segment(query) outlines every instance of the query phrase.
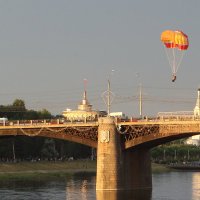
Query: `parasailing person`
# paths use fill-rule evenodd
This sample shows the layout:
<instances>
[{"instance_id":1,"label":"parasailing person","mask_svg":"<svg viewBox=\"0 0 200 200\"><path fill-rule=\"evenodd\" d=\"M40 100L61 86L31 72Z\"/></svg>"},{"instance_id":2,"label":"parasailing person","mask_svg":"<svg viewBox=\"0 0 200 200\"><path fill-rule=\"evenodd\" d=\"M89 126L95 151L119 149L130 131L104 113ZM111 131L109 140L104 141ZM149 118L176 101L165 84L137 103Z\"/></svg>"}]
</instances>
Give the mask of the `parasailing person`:
<instances>
[{"instance_id":1,"label":"parasailing person","mask_svg":"<svg viewBox=\"0 0 200 200\"><path fill-rule=\"evenodd\" d=\"M175 30L177 31L168 30L166 30L161 33L161 41L164 45L164 49L165 49L168 60L171 67L172 73L172 82L175 82L176 78L176 74L181 63L186 50L188 49L189 43L188 36L184 33L181 31Z\"/></svg>"}]
</instances>

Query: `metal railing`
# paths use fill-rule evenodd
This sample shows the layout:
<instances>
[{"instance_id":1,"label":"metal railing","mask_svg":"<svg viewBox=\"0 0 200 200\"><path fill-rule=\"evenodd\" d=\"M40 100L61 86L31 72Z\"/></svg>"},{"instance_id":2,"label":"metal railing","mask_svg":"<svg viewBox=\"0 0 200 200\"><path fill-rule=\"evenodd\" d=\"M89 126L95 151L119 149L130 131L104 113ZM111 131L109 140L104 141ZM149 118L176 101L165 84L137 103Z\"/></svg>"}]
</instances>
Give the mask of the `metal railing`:
<instances>
[{"instance_id":1,"label":"metal railing","mask_svg":"<svg viewBox=\"0 0 200 200\"><path fill-rule=\"evenodd\" d=\"M47 125L52 126L50 125L69 124L83 124L96 123L96 121L85 121L87 122L81 121L73 121L73 122L65 120L66 119L41 119L37 120L9 120L1 122L0 120L0 126L32 126Z\"/></svg>"},{"instance_id":2,"label":"metal railing","mask_svg":"<svg viewBox=\"0 0 200 200\"><path fill-rule=\"evenodd\" d=\"M194 115L194 112L192 111L177 111L173 112L160 112L157 114L157 118L160 120L170 120L168 121L175 120L200 120L200 116L198 115Z\"/></svg>"}]
</instances>

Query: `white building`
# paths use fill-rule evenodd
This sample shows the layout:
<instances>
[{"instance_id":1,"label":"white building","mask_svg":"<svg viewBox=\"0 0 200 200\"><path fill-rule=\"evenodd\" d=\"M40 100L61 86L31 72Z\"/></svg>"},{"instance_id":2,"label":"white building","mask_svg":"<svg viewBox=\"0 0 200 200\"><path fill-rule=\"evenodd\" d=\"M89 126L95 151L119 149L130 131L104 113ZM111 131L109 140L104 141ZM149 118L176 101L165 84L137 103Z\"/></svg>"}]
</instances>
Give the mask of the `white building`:
<instances>
[{"instance_id":1,"label":"white building","mask_svg":"<svg viewBox=\"0 0 200 200\"><path fill-rule=\"evenodd\" d=\"M200 89L199 87L198 92L197 99L195 108L194 109L194 115L195 117L199 117L200 115Z\"/></svg>"},{"instance_id":2,"label":"white building","mask_svg":"<svg viewBox=\"0 0 200 200\"><path fill-rule=\"evenodd\" d=\"M196 104L194 110L194 117L196 118L200 118L200 89L199 87L197 95L197 99ZM190 144L200 146L200 135L196 135L194 136L193 136L187 139L186 144Z\"/></svg>"},{"instance_id":3,"label":"white building","mask_svg":"<svg viewBox=\"0 0 200 200\"><path fill-rule=\"evenodd\" d=\"M74 122L81 122L96 121L99 119L97 118L104 115L104 112L92 109L92 105L88 102L86 93L86 89L83 94L83 98L79 105L77 110L73 110L68 108L62 112L62 114L67 121Z\"/></svg>"}]
</instances>

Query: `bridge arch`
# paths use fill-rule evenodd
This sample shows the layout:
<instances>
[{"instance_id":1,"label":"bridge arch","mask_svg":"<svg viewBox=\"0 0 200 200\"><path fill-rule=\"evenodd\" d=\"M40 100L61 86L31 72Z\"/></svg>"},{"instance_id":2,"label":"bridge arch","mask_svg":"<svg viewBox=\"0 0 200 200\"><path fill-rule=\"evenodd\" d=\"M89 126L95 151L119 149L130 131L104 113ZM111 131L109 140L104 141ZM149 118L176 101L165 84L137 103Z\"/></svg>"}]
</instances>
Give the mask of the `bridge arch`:
<instances>
[{"instance_id":1,"label":"bridge arch","mask_svg":"<svg viewBox=\"0 0 200 200\"><path fill-rule=\"evenodd\" d=\"M19 136L36 137L36 136L49 138L58 139L69 141L85 145L90 147L97 148L97 135L98 129L96 126L86 127L82 126L76 127L68 126L70 127L50 127L52 128L46 127L26 127L8 128L0 129L0 137L9 136Z\"/></svg>"},{"instance_id":2,"label":"bridge arch","mask_svg":"<svg viewBox=\"0 0 200 200\"><path fill-rule=\"evenodd\" d=\"M125 144L126 149L133 148L148 148L150 149L162 144L163 144L176 140L190 137L195 135L199 135L200 133L191 133L185 132L180 134L174 133L174 135L170 134L164 136L160 136L159 138L158 134L155 138L151 136L144 136L141 142L141 138L136 138L133 143L133 141L130 141Z\"/></svg>"},{"instance_id":3,"label":"bridge arch","mask_svg":"<svg viewBox=\"0 0 200 200\"><path fill-rule=\"evenodd\" d=\"M125 142L124 147L125 149L134 148L149 148L149 149L159 145L162 144L179 139L185 138L200 134L200 122L198 121L180 121L178 122L174 121L176 122L160 123L143 124L131 125L122 127Z\"/></svg>"}]
</instances>

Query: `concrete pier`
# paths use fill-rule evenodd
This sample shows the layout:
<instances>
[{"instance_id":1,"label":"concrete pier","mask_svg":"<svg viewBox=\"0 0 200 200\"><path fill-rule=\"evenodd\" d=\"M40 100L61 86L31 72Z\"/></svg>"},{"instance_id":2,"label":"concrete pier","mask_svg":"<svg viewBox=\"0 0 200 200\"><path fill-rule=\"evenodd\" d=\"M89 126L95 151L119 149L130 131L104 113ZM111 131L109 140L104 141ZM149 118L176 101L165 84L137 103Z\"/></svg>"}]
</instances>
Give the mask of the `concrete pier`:
<instances>
[{"instance_id":1,"label":"concrete pier","mask_svg":"<svg viewBox=\"0 0 200 200\"><path fill-rule=\"evenodd\" d=\"M100 118L99 120L98 137L97 158L97 171L96 186L96 190L118 190L123 189L122 177L123 161L122 153L121 149L120 136L117 132L116 127L114 122L114 118L110 117L106 117L104 118Z\"/></svg>"},{"instance_id":2,"label":"concrete pier","mask_svg":"<svg viewBox=\"0 0 200 200\"><path fill-rule=\"evenodd\" d=\"M138 149L134 148L125 150L122 150L122 146L121 135L117 131L115 123L114 118L110 117L100 118L99 121L98 136L97 159L97 168L96 189L97 191L102 190L102 191L123 190L152 189L152 183L151 166L150 153L148 149Z\"/></svg>"},{"instance_id":3,"label":"concrete pier","mask_svg":"<svg viewBox=\"0 0 200 200\"><path fill-rule=\"evenodd\" d=\"M129 149L123 152L124 160L124 173L123 171L124 177L124 189L126 190L145 189L151 189L152 187L152 178L151 163L150 150L148 149L137 149L131 148L133 149Z\"/></svg>"}]
</instances>

